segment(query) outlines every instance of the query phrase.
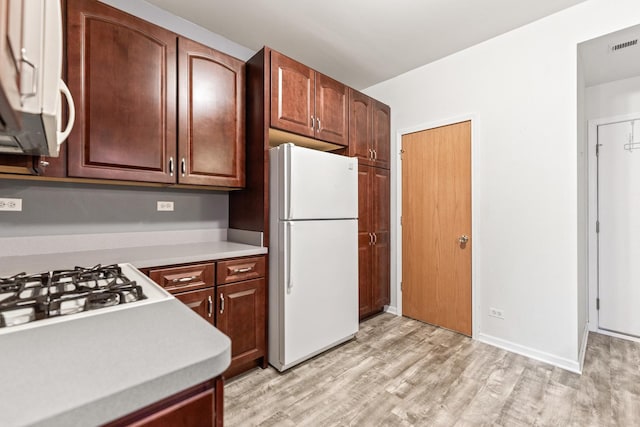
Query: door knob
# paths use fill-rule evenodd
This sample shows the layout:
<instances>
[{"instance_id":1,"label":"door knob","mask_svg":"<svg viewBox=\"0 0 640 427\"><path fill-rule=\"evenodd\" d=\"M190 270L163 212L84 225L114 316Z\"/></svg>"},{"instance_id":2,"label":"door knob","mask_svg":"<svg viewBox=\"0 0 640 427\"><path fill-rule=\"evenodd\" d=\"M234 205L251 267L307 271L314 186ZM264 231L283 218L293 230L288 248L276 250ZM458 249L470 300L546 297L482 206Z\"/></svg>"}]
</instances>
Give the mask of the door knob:
<instances>
[{"instance_id":1,"label":"door knob","mask_svg":"<svg viewBox=\"0 0 640 427\"><path fill-rule=\"evenodd\" d=\"M458 240L460 244L465 244L469 241L469 237L467 235L463 235L459 237Z\"/></svg>"}]
</instances>

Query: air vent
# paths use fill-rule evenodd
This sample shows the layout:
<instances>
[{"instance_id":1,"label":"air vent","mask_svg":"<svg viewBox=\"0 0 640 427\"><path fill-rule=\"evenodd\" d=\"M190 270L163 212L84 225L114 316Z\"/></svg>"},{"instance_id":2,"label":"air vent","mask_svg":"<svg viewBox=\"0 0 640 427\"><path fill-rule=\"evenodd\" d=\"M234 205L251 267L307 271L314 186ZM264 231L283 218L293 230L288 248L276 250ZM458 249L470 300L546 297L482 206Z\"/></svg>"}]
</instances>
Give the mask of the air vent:
<instances>
[{"instance_id":1,"label":"air vent","mask_svg":"<svg viewBox=\"0 0 640 427\"><path fill-rule=\"evenodd\" d=\"M638 44L638 39L634 39L628 41L622 42L614 45L610 45L609 48L612 53L616 52L623 49L635 46Z\"/></svg>"}]
</instances>

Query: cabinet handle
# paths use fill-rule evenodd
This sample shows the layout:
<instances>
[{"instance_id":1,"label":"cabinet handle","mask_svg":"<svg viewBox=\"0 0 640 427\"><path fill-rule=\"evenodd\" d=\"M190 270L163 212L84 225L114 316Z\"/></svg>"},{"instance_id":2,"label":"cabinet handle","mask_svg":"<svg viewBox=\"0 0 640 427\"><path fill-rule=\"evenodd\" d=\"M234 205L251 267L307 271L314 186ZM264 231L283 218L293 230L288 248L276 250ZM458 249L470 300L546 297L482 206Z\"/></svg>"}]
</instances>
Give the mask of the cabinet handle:
<instances>
[{"instance_id":1,"label":"cabinet handle","mask_svg":"<svg viewBox=\"0 0 640 427\"><path fill-rule=\"evenodd\" d=\"M180 283L189 282L199 277L196 274L195 276L179 278L176 278L171 281L174 283Z\"/></svg>"},{"instance_id":2,"label":"cabinet handle","mask_svg":"<svg viewBox=\"0 0 640 427\"><path fill-rule=\"evenodd\" d=\"M368 149L369 153L369 159L373 159L373 150L370 148Z\"/></svg>"},{"instance_id":3,"label":"cabinet handle","mask_svg":"<svg viewBox=\"0 0 640 427\"><path fill-rule=\"evenodd\" d=\"M317 120L317 130L320 131L321 131L321 121L319 117Z\"/></svg>"},{"instance_id":4,"label":"cabinet handle","mask_svg":"<svg viewBox=\"0 0 640 427\"><path fill-rule=\"evenodd\" d=\"M220 295L220 303L221 301L220 310L220 314L223 314L224 312L224 296L221 292Z\"/></svg>"},{"instance_id":5,"label":"cabinet handle","mask_svg":"<svg viewBox=\"0 0 640 427\"><path fill-rule=\"evenodd\" d=\"M310 116L311 118L311 128L314 129L315 129L315 120L314 116Z\"/></svg>"},{"instance_id":6,"label":"cabinet handle","mask_svg":"<svg viewBox=\"0 0 640 427\"><path fill-rule=\"evenodd\" d=\"M370 238L369 245L372 245L373 243L373 235L372 233L368 233Z\"/></svg>"},{"instance_id":7,"label":"cabinet handle","mask_svg":"<svg viewBox=\"0 0 640 427\"><path fill-rule=\"evenodd\" d=\"M373 151L374 155L374 160L377 160L377 150L374 149Z\"/></svg>"},{"instance_id":8,"label":"cabinet handle","mask_svg":"<svg viewBox=\"0 0 640 427\"><path fill-rule=\"evenodd\" d=\"M169 162L169 172L170 176L173 176L174 174L174 161L173 157L170 157Z\"/></svg>"},{"instance_id":9,"label":"cabinet handle","mask_svg":"<svg viewBox=\"0 0 640 427\"><path fill-rule=\"evenodd\" d=\"M377 235L376 233L372 233L373 235L373 245L376 245L377 243Z\"/></svg>"},{"instance_id":10,"label":"cabinet handle","mask_svg":"<svg viewBox=\"0 0 640 427\"><path fill-rule=\"evenodd\" d=\"M40 166L44 168L48 167L51 164L47 161L43 160L42 159L39 163Z\"/></svg>"},{"instance_id":11,"label":"cabinet handle","mask_svg":"<svg viewBox=\"0 0 640 427\"><path fill-rule=\"evenodd\" d=\"M185 177L186 171L186 162L184 156L181 161L181 171L182 177Z\"/></svg>"},{"instance_id":12,"label":"cabinet handle","mask_svg":"<svg viewBox=\"0 0 640 427\"><path fill-rule=\"evenodd\" d=\"M210 296L208 296L208 313L207 311L208 317L212 317L213 313L213 304L212 297Z\"/></svg>"},{"instance_id":13,"label":"cabinet handle","mask_svg":"<svg viewBox=\"0 0 640 427\"><path fill-rule=\"evenodd\" d=\"M244 267L246 268L241 268L233 269L232 272L234 274L242 273L246 273L252 271L253 269L253 267Z\"/></svg>"}]
</instances>

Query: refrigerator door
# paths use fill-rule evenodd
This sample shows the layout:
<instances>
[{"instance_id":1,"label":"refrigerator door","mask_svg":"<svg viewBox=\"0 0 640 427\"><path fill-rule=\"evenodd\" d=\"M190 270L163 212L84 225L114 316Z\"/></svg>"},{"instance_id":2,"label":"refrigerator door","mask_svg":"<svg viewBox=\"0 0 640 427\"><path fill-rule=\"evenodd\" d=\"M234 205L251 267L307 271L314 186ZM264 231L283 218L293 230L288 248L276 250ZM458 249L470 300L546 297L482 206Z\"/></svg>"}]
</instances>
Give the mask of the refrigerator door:
<instances>
[{"instance_id":1,"label":"refrigerator door","mask_svg":"<svg viewBox=\"0 0 640 427\"><path fill-rule=\"evenodd\" d=\"M349 339L358 331L358 283L357 220L280 222L278 233L280 266L279 283L270 283L278 287L279 298L282 302L277 315L279 324L279 361L272 361L278 369L284 370L323 351Z\"/></svg>"},{"instance_id":2,"label":"refrigerator door","mask_svg":"<svg viewBox=\"0 0 640 427\"><path fill-rule=\"evenodd\" d=\"M300 147L290 144L284 144L271 150L272 162L272 176L273 184L278 186L279 193L277 211L279 220L324 219L334 219L357 218L358 214L358 166L357 159Z\"/></svg>"}]
</instances>

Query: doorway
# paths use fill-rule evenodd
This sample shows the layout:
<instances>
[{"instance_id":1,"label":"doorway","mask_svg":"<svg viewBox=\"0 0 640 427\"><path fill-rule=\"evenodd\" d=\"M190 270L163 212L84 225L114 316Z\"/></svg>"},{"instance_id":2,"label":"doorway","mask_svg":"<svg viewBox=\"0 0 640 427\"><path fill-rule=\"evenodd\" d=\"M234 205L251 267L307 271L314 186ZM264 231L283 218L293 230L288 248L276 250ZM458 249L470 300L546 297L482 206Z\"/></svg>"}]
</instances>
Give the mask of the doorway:
<instances>
[{"instance_id":1,"label":"doorway","mask_svg":"<svg viewBox=\"0 0 640 427\"><path fill-rule=\"evenodd\" d=\"M471 121L465 121L402 135L402 315L459 332L468 336L472 335L472 262L471 137Z\"/></svg>"},{"instance_id":2,"label":"doorway","mask_svg":"<svg viewBox=\"0 0 640 427\"><path fill-rule=\"evenodd\" d=\"M597 172L597 255L598 259L597 319L598 329L640 338L640 311L637 306L640 299L640 262L640 242L636 239L640 234L640 113L637 117L597 125L597 148L596 152Z\"/></svg>"}]
</instances>

